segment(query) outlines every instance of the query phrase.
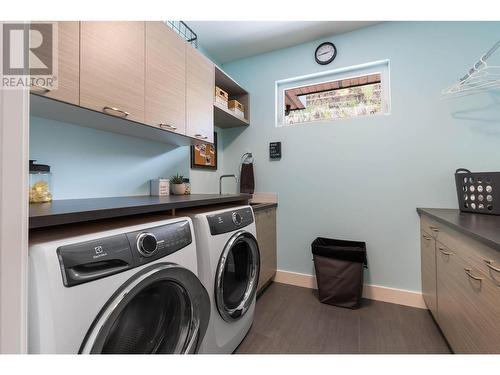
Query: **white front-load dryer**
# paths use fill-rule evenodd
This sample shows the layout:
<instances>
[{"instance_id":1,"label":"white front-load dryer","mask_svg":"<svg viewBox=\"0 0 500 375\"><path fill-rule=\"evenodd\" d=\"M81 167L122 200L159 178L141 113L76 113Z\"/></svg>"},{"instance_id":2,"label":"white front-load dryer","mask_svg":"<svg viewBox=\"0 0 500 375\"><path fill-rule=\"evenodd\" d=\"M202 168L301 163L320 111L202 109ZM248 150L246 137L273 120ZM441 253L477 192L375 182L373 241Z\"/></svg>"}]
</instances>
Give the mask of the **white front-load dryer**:
<instances>
[{"instance_id":1,"label":"white front-load dryer","mask_svg":"<svg viewBox=\"0 0 500 375\"><path fill-rule=\"evenodd\" d=\"M206 290L197 277L197 256L192 224L190 218L179 218L160 221L131 220L118 222L74 225L64 228L41 230L30 234L29 263L29 302L28 351L34 353L197 353L208 325L210 312L210 301Z\"/></svg>"},{"instance_id":2,"label":"white front-load dryer","mask_svg":"<svg viewBox=\"0 0 500 375\"><path fill-rule=\"evenodd\" d=\"M232 353L242 341L253 323L257 288L260 266L260 257L253 212L249 205L214 211L197 213L189 215L193 220L197 244L198 260L198 274L210 296L212 312L208 329L200 348L200 353L214 354L218 353L227 354Z\"/></svg>"}]
</instances>

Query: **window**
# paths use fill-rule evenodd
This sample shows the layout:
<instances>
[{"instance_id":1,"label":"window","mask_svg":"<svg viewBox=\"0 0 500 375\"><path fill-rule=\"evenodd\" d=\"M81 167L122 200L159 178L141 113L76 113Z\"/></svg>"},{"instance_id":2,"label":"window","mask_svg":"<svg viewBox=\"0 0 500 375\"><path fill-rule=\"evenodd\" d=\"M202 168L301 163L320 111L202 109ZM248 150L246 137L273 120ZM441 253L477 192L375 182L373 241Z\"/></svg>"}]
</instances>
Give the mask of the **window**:
<instances>
[{"instance_id":1,"label":"window","mask_svg":"<svg viewBox=\"0 0 500 375\"><path fill-rule=\"evenodd\" d=\"M309 123L320 121L330 121L339 119L388 114L390 101L389 94L389 72L388 61L384 61L306 76L294 78L276 82L277 96L277 126L288 126L296 124Z\"/></svg>"}]
</instances>

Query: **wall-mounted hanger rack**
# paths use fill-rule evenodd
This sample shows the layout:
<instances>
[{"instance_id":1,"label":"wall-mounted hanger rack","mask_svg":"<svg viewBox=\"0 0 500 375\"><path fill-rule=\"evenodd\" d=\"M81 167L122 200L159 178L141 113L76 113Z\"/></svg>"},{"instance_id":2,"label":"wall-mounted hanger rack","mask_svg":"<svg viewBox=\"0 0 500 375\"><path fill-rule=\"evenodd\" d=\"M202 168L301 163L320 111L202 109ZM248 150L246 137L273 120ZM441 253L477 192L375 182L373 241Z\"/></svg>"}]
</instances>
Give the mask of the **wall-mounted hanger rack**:
<instances>
[{"instance_id":1,"label":"wall-mounted hanger rack","mask_svg":"<svg viewBox=\"0 0 500 375\"><path fill-rule=\"evenodd\" d=\"M500 40L495 43L495 45L481 57L469 70L467 74L459 80L459 82L443 90L442 95L443 98L450 98L468 95L490 90L496 88L500 88L500 66L496 65L489 65L487 61L500 47Z\"/></svg>"},{"instance_id":2,"label":"wall-mounted hanger rack","mask_svg":"<svg viewBox=\"0 0 500 375\"><path fill-rule=\"evenodd\" d=\"M249 164L254 162L254 158L252 153L250 152L246 152L248 153L243 154L241 158L240 164Z\"/></svg>"}]
</instances>

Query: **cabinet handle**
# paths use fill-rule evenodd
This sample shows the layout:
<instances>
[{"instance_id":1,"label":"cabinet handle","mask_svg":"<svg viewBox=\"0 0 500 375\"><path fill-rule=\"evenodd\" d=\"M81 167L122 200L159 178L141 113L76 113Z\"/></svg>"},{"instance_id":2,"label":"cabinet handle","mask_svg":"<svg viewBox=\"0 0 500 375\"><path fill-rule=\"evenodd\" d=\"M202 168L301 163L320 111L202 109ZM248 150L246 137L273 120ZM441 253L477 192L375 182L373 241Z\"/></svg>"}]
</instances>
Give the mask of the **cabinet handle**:
<instances>
[{"instance_id":1,"label":"cabinet handle","mask_svg":"<svg viewBox=\"0 0 500 375\"><path fill-rule=\"evenodd\" d=\"M49 92L53 90L52 89L48 87L40 85L34 84L32 84L32 87L36 89L39 89L45 92Z\"/></svg>"},{"instance_id":2,"label":"cabinet handle","mask_svg":"<svg viewBox=\"0 0 500 375\"><path fill-rule=\"evenodd\" d=\"M430 229L435 232L439 232L439 228L435 226L429 226Z\"/></svg>"},{"instance_id":3,"label":"cabinet handle","mask_svg":"<svg viewBox=\"0 0 500 375\"><path fill-rule=\"evenodd\" d=\"M431 240L431 237L425 236L427 235L422 235L422 237L426 240Z\"/></svg>"},{"instance_id":4,"label":"cabinet handle","mask_svg":"<svg viewBox=\"0 0 500 375\"><path fill-rule=\"evenodd\" d=\"M493 265L494 261L492 260L484 259L485 264L486 262L487 267L494 271L499 272L500 272L500 268L496 267Z\"/></svg>"},{"instance_id":5,"label":"cabinet handle","mask_svg":"<svg viewBox=\"0 0 500 375\"><path fill-rule=\"evenodd\" d=\"M472 270L469 268L464 268L465 273L471 278L477 281L481 281L484 279L473 275L471 272Z\"/></svg>"},{"instance_id":6,"label":"cabinet handle","mask_svg":"<svg viewBox=\"0 0 500 375\"><path fill-rule=\"evenodd\" d=\"M174 126L166 123L161 123L158 125L162 128L167 129L174 131L177 130L177 127Z\"/></svg>"},{"instance_id":7,"label":"cabinet handle","mask_svg":"<svg viewBox=\"0 0 500 375\"><path fill-rule=\"evenodd\" d=\"M438 247L439 251L443 254L449 256L449 255L453 255L453 253L451 252L446 251L445 248L441 247Z\"/></svg>"},{"instance_id":8,"label":"cabinet handle","mask_svg":"<svg viewBox=\"0 0 500 375\"><path fill-rule=\"evenodd\" d=\"M204 139L204 140L208 138L208 136L204 136L201 134L195 134L194 137L202 139Z\"/></svg>"},{"instance_id":9,"label":"cabinet handle","mask_svg":"<svg viewBox=\"0 0 500 375\"><path fill-rule=\"evenodd\" d=\"M112 111L117 112L123 116L121 117L127 117L130 113L119 109L115 107L106 106L102 108L104 112Z\"/></svg>"}]
</instances>

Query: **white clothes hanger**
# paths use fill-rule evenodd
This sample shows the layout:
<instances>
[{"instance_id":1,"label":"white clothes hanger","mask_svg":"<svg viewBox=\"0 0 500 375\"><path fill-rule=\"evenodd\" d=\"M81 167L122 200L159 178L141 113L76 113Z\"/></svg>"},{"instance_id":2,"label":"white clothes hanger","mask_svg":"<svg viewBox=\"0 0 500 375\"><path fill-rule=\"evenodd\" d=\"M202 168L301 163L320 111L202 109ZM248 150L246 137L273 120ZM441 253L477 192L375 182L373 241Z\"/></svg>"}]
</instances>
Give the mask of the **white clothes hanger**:
<instances>
[{"instance_id":1,"label":"white clothes hanger","mask_svg":"<svg viewBox=\"0 0 500 375\"><path fill-rule=\"evenodd\" d=\"M459 80L459 82L447 88L442 91L442 98L451 98L474 94L496 88L500 88L500 66L496 65L488 64L487 60L500 48L500 39L490 50L483 55L481 57L469 70L467 74Z\"/></svg>"}]
</instances>

